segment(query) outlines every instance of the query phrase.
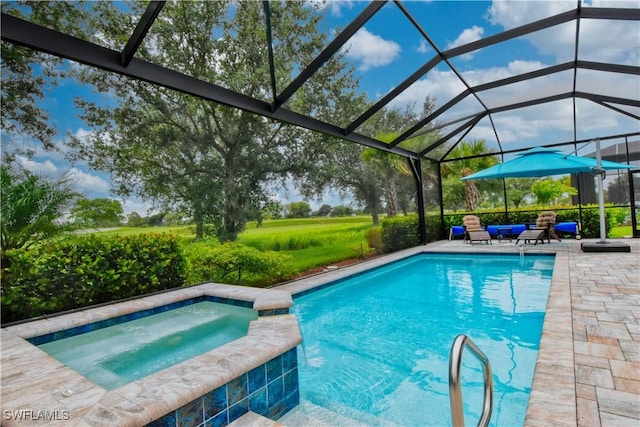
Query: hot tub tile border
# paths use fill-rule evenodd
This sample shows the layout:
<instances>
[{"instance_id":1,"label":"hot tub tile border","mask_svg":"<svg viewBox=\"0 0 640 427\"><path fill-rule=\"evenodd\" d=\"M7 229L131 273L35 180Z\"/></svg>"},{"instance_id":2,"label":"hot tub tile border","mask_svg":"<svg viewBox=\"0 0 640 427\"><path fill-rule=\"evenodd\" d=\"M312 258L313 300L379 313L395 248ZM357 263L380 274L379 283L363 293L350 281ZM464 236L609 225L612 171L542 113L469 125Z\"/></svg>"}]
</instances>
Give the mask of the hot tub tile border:
<instances>
[{"instance_id":1,"label":"hot tub tile border","mask_svg":"<svg viewBox=\"0 0 640 427\"><path fill-rule=\"evenodd\" d=\"M185 427L189 426L200 427L224 427L250 411L269 418L277 419L299 404L299 385L297 361L297 346L288 351L233 379L227 383L217 388L146 425L148 427ZM263 383L252 391L251 384L256 385L255 379L261 376L265 379ZM267 381L268 370L280 374Z\"/></svg>"}]
</instances>

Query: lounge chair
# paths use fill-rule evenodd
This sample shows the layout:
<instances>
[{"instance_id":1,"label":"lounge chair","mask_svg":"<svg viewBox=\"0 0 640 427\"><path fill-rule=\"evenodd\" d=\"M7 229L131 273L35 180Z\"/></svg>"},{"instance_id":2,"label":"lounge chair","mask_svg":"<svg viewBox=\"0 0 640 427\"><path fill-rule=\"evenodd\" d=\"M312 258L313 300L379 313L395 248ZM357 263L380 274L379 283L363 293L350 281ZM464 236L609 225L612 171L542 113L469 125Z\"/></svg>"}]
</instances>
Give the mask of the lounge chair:
<instances>
[{"instance_id":1,"label":"lounge chair","mask_svg":"<svg viewBox=\"0 0 640 427\"><path fill-rule=\"evenodd\" d=\"M484 230L468 230L467 233L467 238L470 244L474 242L484 242L488 244L492 244L492 239L488 231Z\"/></svg>"},{"instance_id":2,"label":"lounge chair","mask_svg":"<svg viewBox=\"0 0 640 427\"><path fill-rule=\"evenodd\" d=\"M465 242L473 243L474 242L481 242L492 243L491 237L489 233L482 226L479 217L472 215L467 215L463 217L463 225L465 229Z\"/></svg>"},{"instance_id":3,"label":"lounge chair","mask_svg":"<svg viewBox=\"0 0 640 427\"><path fill-rule=\"evenodd\" d=\"M555 212L551 211L542 211L538 216L535 227L532 227L533 230L543 230L548 243L550 243L550 239L553 238L559 241L562 241L558 236L555 231L555 227L557 216Z\"/></svg>"},{"instance_id":4,"label":"lounge chair","mask_svg":"<svg viewBox=\"0 0 640 427\"><path fill-rule=\"evenodd\" d=\"M544 239L546 234L546 229L541 229L533 228L535 229L530 229L522 231L519 235L515 243L517 245L520 240L523 240L525 244L530 244L532 240L536 243L533 244L537 245L538 241L544 243Z\"/></svg>"}]
</instances>

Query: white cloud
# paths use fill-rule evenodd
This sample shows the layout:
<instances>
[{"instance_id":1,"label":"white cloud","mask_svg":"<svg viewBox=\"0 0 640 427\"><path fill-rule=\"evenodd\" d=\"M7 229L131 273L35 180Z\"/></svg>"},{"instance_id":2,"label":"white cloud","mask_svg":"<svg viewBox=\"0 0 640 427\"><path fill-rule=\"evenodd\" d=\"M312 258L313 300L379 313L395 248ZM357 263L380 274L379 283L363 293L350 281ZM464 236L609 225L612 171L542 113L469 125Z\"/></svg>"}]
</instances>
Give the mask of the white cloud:
<instances>
[{"instance_id":1,"label":"white cloud","mask_svg":"<svg viewBox=\"0 0 640 427\"><path fill-rule=\"evenodd\" d=\"M308 3L314 7L319 10L329 10L333 16L339 17L342 16L342 11L345 7L348 9L354 7L354 2L349 0L329 0L325 1L321 0L308 0Z\"/></svg>"},{"instance_id":2,"label":"white cloud","mask_svg":"<svg viewBox=\"0 0 640 427\"><path fill-rule=\"evenodd\" d=\"M70 177L74 180L74 185L77 189L86 193L98 193L110 191L110 185L107 181L100 177L80 170L74 167L73 166L68 173Z\"/></svg>"},{"instance_id":3,"label":"white cloud","mask_svg":"<svg viewBox=\"0 0 640 427\"><path fill-rule=\"evenodd\" d=\"M640 31L640 24L634 21L621 21L594 19L581 19L580 24L580 32L579 47L581 59L596 61L638 65L640 58L638 46L638 35ZM544 2L528 1L514 1L494 0L488 11L489 20L491 24L501 26L505 29L510 29L522 25L576 8L576 2L572 0L561 0ZM553 56L557 62L565 62L573 59L575 42L576 23L572 21L565 24L558 25L523 37L528 40L535 46L539 53ZM638 2L606 1L585 2L582 7L621 7L638 8Z\"/></svg>"},{"instance_id":4,"label":"white cloud","mask_svg":"<svg viewBox=\"0 0 640 427\"><path fill-rule=\"evenodd\" d=\"M83 128L78 128L72 135L80 140L84 141L90 136L93 134L93 131L87 130Z\"/></svg>"},{"instance_id":5,"label":"white cloud","mask_svg":"<svg viewBox=\"0 0 640 427\"><path fill-rule=\"evenodd\" d=\"M466 44L481 39L484 32L484 28L474 25L473 27L465 29L460 34L454 41L448 44L447 49ZM465 60L471 60L473 57L473 53L468 53L459 57L459 58Z\"/></svg>"},{"instance_id":6,"label":"white cloud","mask_svg":"<svg viewBox=\"0 0 640 427\"><path fill-rule=\"evenodd\" d=\"M48 160L41 162L36 161L22 156L17 156L16 159L17 161L23 168L32 173L50 177L57 175L59 173L59 169L52 161Z\"/></svg>"},{"instance_id":7,"label":"white cloud","mask_svg":"<svg viewBox=\"0 0 640 427\"><path fill-rule=\"evenodd\" d=\"M510 143L509 147L526 143L530 144L569 141L573 139L573 110L571 98L560 101L500 113L492 115L502 143ZM573 71L567 71L478 93L480 97L488 107L508 105L541 96L564 93L572 91ZM636 121L592 102L577 99L578 139L595 137L613 133L636 132L640 130ZM397 97L391 105L401 107L415 103L419 107L426 93L436 98L436 109L466 89L452 71L433 70ZM629 97L624 91L635 91L640 94L640 82L636 76L623 76L581 69L578 73L578 90L612 96ZM471 86L532 71L549 66L540 61L515 60L502 67L478 68L462 72L462 76ZM468 96L436 120L445 122L481 112L483 108L472 96ZM469 138L482 138L490 142L495 140L495 135L489 121L485 119L469 134ZM456 127L459 123L444 129L445 133Z\"/></svg>"},{"instance_id":8,"label":"white cloud","mask_svg":"<svg viewBox=\"0 0 640 427\"><path fill-rule=\"evenodd\" d=\"M151 203L143 201L142 199L137 199L129 199L121 200L122 205L124 214L128 215L133 212L137 213L142 217L144 217L158 213L159 211L153 207Z\"/></svg>"},{"instance_id":9,"label":"white cloud","mask_svg":"<svg viewBox=\"0 0 640 427\"><path fill-rule=\"evenodd\" d=\"M343 46L342 51L346 53L346 56L360 64L358 68L362 71L366 71L371 68L387 65L397 58L400 53L401 49L400 45L395 42L386 40L379 36L371 33L364 28L362 28Z\"/></svg>"},{"instance_id":10,"label":"white cloud","mask_svg":"<svg viewBox=\"0 0 640 427\"><path fill-rule=\"evenodd\" d=\"M541 1L494 0L488 10L489 22L494 25L498 25L502 26L506 29L510 29L515 27L551 16L576 8L576 2L573 0L559 0L540 2Z\"/></svg>"},{"instance_id":11,"label":"white cloud","mask_svg":"<svg viewBox=\"0 0 640 427\"><path fill-rule=\"evenodd\" d=\"M418 53L425 54L431 51L432 49L431 45L429 44L428 43L426 40L422 39L417 49L416 50Z\"/></svg>"}]
</instances>

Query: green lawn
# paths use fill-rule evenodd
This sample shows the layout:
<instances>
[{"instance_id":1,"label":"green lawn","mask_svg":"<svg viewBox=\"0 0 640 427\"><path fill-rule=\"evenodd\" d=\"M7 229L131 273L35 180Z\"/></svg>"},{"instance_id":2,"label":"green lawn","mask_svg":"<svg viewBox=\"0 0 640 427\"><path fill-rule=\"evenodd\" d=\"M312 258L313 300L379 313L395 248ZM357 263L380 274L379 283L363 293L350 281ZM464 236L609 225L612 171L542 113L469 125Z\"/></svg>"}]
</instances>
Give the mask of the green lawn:
<instances>
[{"instance_id":1,"label":"green lawn","mask_svg":"<svg viewBox=\"0 0 640 427\"><path fill-rule=\"evenodd\" d=\"M609 232L609 237L614 238L619 238L631 236L633 235L632 227L633 226L629 225L627 226L623 226L613 227Z\"/></svg>"},{"instance_id":2,"label":"green lawn","mask_svg":"<svg viewBox=\"0 0 640 427\"><path fill-rule=\"evenodd\" d=\"M239 241L244 244L262 250L270 250L290 254L294 259L295 270L302 271L315 267L333 263L347 259L361 257L369 251L368 245L365 237L366 233L372 226L372 221L370 217L360 217L326 218L319 218L265 221L263 228L249 228L239 236Z\"/></svg>"},{"instance_id":3,"label":"green lawn","mask_svg":"<svg viewBox=\"0 0 640 427\"><path fill-rule=\"evenodd\" d=\"M353 217L332 217L265 220L260 228L254 223L248 224L247 229L237 237L239 242L257 249L275 251L291 255L294 260L294 268L300 272L316 267L333 263L348 259L361 257L370 250L365 237L366 233L372 226L372 220L370 216L357 216ZM129 235L143 233L165 233L187 238L194 237L194 226L176 226L172 227L123 227L112 230L100 231L106 234Z\"/></svg>"}]
</instances>

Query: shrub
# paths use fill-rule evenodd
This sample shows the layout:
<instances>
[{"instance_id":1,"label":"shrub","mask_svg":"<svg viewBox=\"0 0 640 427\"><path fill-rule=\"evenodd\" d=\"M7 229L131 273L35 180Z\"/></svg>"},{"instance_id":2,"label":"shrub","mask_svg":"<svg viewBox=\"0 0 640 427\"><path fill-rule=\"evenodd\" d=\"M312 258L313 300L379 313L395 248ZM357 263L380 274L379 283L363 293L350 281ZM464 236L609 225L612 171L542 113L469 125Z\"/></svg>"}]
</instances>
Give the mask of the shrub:
<instances>
[{"instance_id":1,"label":"shrub","mask_svg":"<svg viewBox=\"0 0 640 427\"><path fill-rule=\"evenodd\" d=\"M368 243L368 246L374 250L376 254L382 254L383 252L382 231L382 227L372 227L367 231L365 236Z\"/></svg>"},{"instance_id":2,"label":"shrub","mask_svg":"<svg viewBox=\"0 0 640 427\"><path fill-rule=\"evenodd\" d=\"M293 274L293 259L290 255L267 251L261 251L236 242L214 246L201 242L197 242L185 247L185 255L187 259L188 271L187 282L192 283L198 283L210 281L226 283L247 284L259 286L274 283Z\"/></svg>"},{"instance_id":3,"label":"shrub","mask_svg":"<svg viewBox=\"0 0 640 427\"><path fill-rule=\"evenodd\" d=\"M425 215L426 226L427 230L426 231L427 235L426 236L427 242L432 242L440 240L440 233L442 221L441 220L440 215Z\"/></svg>"},{"instance_id":4,"label":"shrub","mask_svg":"<svg viewBox=\"0 0 640 427\"><path fill-rule=\"evenodd\" d=\"M148 235L114 236L88 235L71 237L40 245L29 250L15 250L8 253L11 259L10 267L3 272L3 283L1 299L3 322L24 319L135 296L184 285L184 261L175 238L171 236L150 234Z\"/></svg>"},{"instance_id":5,"label":"shrub","mask_svg":"<svg viewBox=\"0 0 640 427\"><path fill-rule=\"evenodd\" d=\"M420 244L418 214L411 214L406 216L399 216L383 219L381 224L383 249L385 253L391 252L411 247Z\"/></svg>"}]
</instances>

